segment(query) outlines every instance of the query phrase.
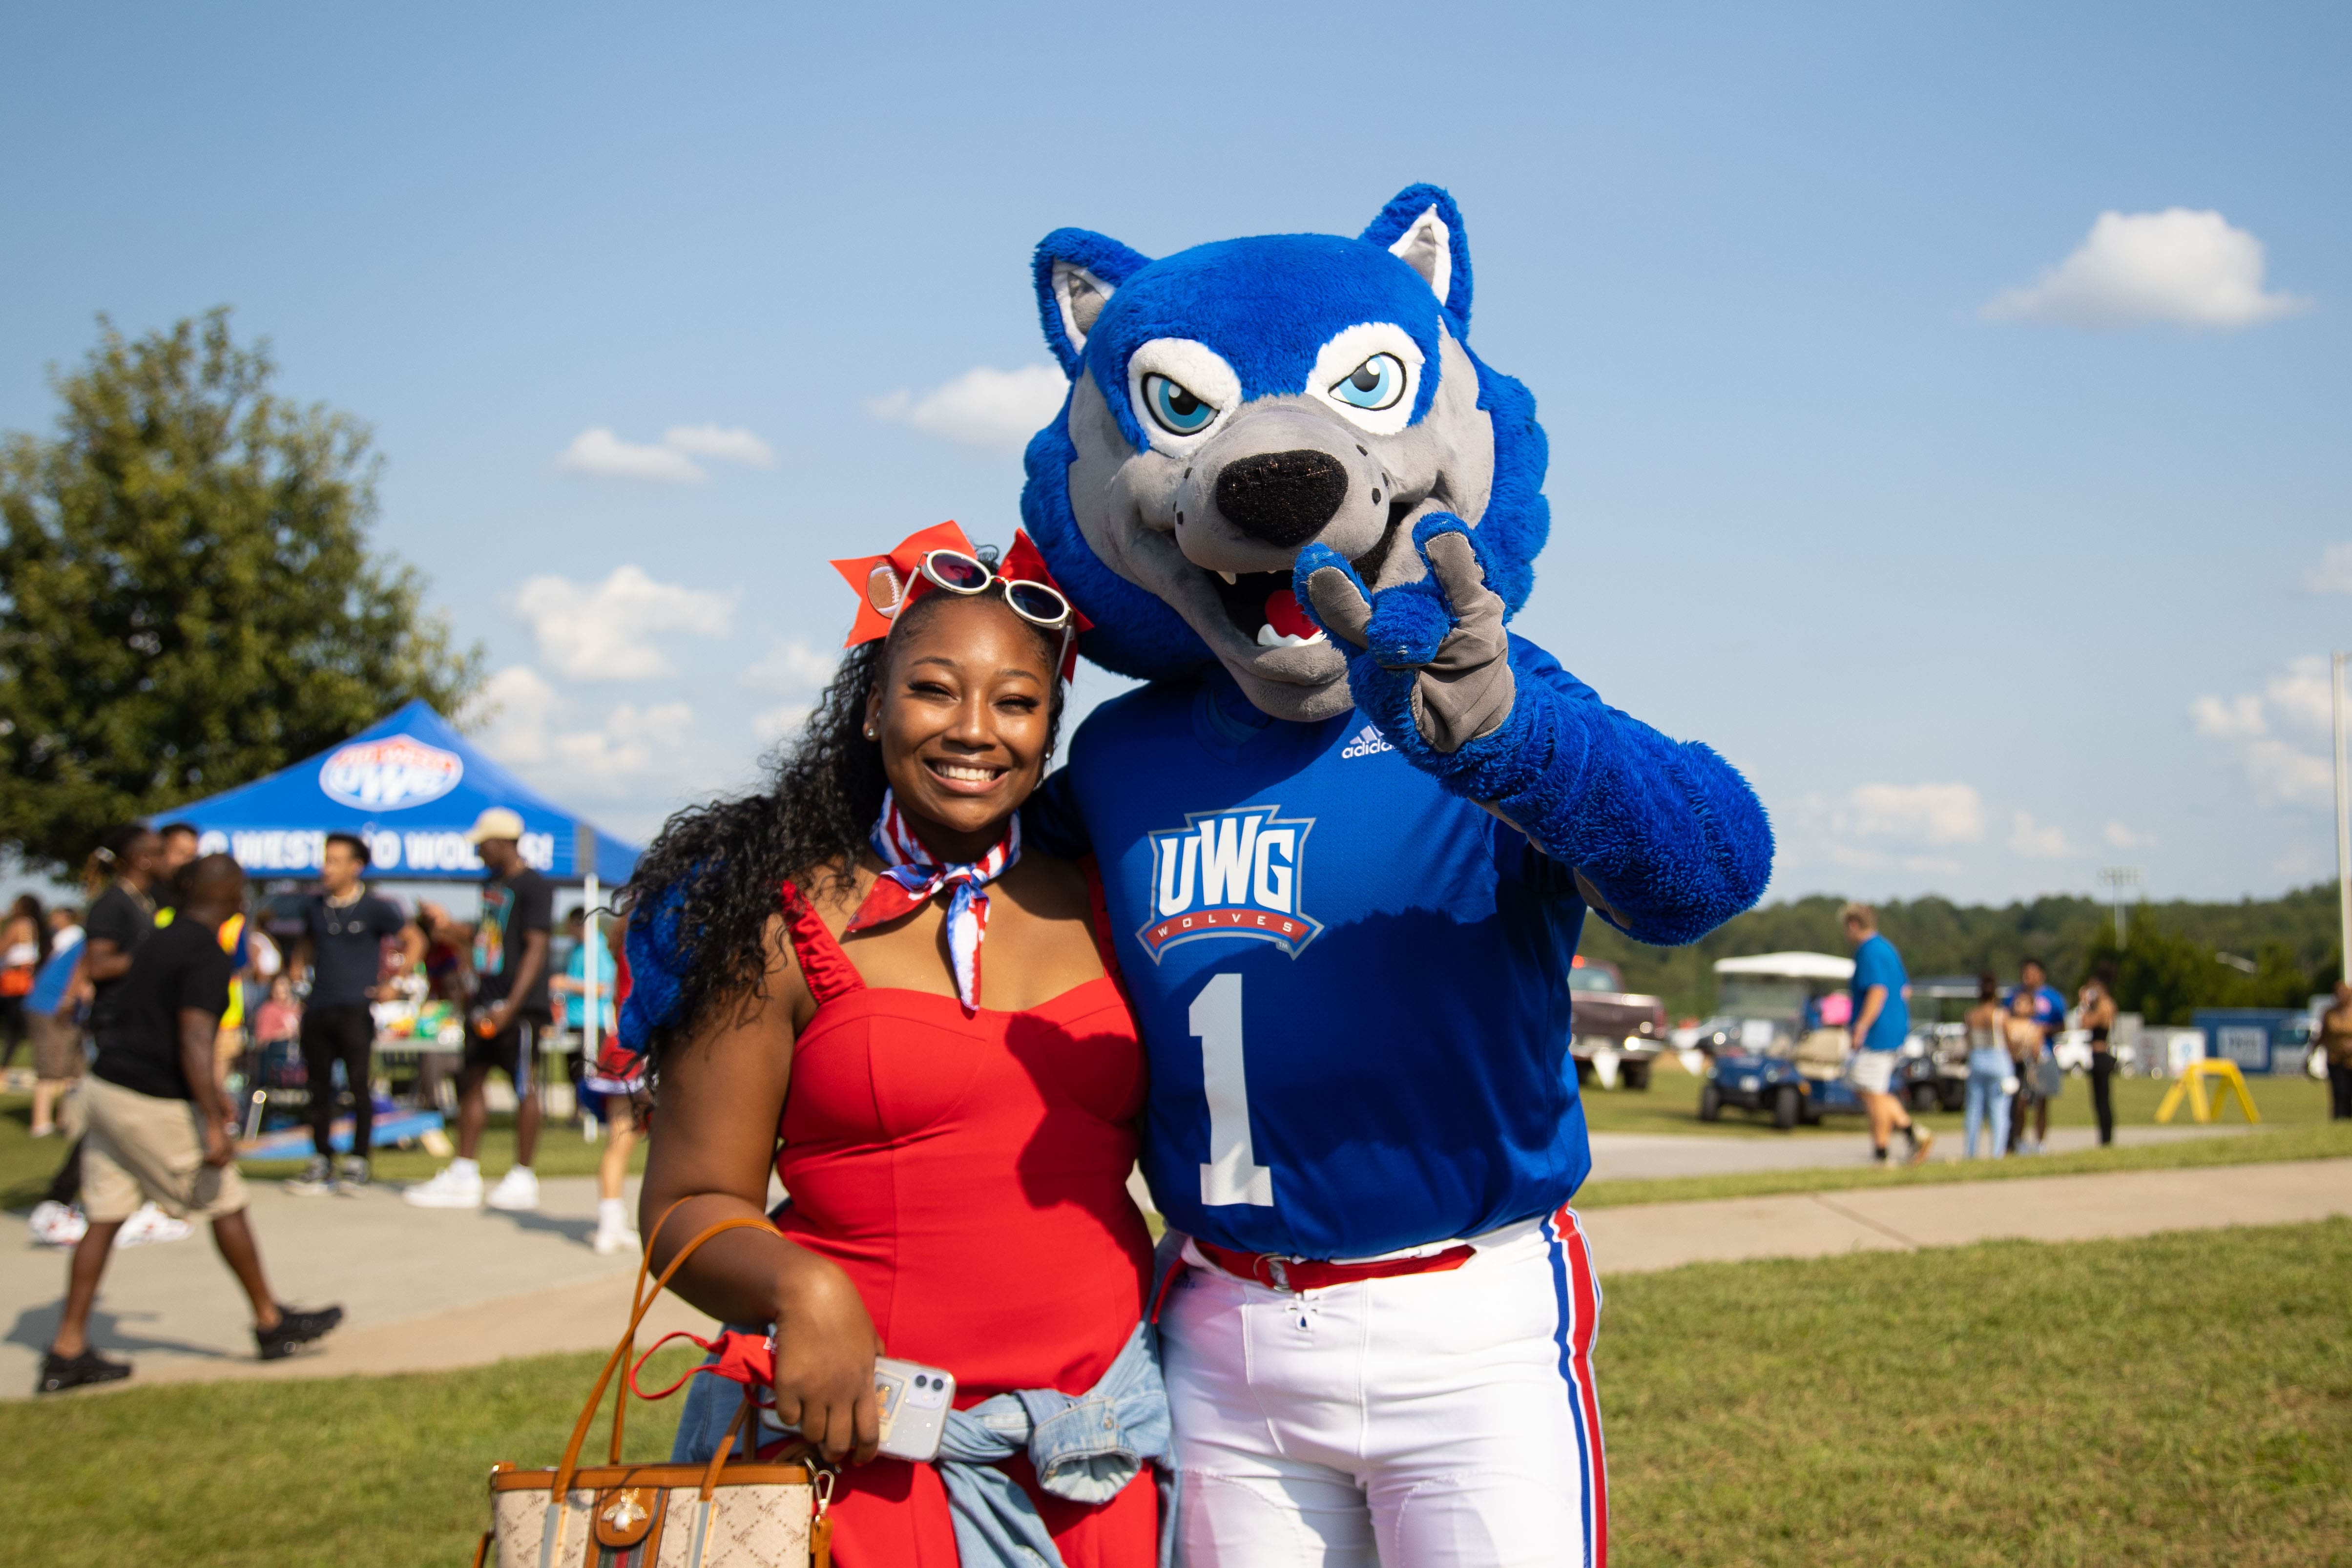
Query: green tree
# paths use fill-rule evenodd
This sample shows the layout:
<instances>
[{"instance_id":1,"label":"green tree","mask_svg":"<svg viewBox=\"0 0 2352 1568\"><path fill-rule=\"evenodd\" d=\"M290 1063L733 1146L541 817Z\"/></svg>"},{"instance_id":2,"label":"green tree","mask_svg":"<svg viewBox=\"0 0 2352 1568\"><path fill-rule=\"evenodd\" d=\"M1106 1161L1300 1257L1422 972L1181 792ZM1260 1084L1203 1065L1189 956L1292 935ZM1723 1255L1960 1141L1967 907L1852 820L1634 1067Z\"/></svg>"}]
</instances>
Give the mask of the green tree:
<instances>
[{"instance_id":1,"label":"green tree","mask_svg":"<svg viewBox=\"0 0 2352 1568\"><path fill-rule=\"evenodd\" d=\"M247 782L341 740L411 697L449 710L479 683L480 651L455 649L446 619L422 611L423 580L410 568L367 550L377 467L364 426L320 405L301 408L273 394L268 345L237 346L225 309L131 342L100 317L101 340L80 369L51 377L63 406L54 439L11 434L0 447L0 844L35 869L74 867L104 827Z\"/></svg>"}]
</instances>

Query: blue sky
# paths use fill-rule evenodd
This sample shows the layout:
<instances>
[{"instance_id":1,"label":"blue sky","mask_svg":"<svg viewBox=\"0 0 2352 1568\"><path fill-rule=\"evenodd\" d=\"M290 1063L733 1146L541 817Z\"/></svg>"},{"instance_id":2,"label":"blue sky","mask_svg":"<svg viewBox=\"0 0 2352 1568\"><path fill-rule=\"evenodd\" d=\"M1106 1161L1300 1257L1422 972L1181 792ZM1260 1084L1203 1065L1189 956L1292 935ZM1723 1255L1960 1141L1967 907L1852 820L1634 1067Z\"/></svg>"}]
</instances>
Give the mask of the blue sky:
<instances>
[{"instance_id":1,"label":"blue sky","mask_svg":"<svg viewBox=\"0 0 2352 1568\"><path fill-rule=\"evenodd\" d=\"M1044 374L1026 257L1054 226L1091 226L1153 255L1240 233L1358 230L1404 184L1442 182L1460 201L1477 271L1474 347L1533 388L1552 443L1553 537L1520 626L1618 704L1747 768L1782 830L1776 890L1998 898L2090 888L2100 865L2143 866L2153 897L2261 894L2329 874L2325 684L2307 661L2350 637L2352 447L2347 437L2352 196L2344 80L2352 12L2266 5L1462 6L1199 5L1168 7L13 7L0 22L0 428L48 427L47 366L80 359L100 310L136 332L223 302L276 350L286 390L368 420L385 459L378 542L431 574L434 602L488 648L503 703L490 742L562 798L640 835L679 802L748 780L763 738L808 698L848 613L827 556L871 552L945 516L1001 541L1017 518L1018 440Z\"/></svg>"}]
</instances>

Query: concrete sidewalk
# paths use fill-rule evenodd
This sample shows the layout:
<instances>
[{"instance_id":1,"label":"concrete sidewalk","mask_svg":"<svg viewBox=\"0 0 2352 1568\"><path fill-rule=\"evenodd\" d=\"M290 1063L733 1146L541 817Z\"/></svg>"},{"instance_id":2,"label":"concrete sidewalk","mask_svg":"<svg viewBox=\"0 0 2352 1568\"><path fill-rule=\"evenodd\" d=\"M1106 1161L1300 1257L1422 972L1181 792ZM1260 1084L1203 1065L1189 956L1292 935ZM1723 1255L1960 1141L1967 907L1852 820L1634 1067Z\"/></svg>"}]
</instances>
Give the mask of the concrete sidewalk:
<instances>
[{"instance_id":1,"label":"concrete sidewalk","mask_svg":"<svg viewBox=\"0 0 2352 1568\"><path fill-rule=\"evenodd\" d=\"M1661 1270L1692 1262L1818 1257L1860 1250L1909 1250L2011 1237L2053 1242L2146 1236L2166 1231L2305 1222L2352 1215L2352 1160L2337 1159L2181 1170L2122 1173L1844 1190L1832 1193L1603 1208L1580 1215L1602 1274Z\"/></svg>"},{"instance_id":2,"label":"concrete sidewalk","mask_svg":"<svg viewBox=\"0 0 2352 1568\"><path fill-rule=\"evenodd\" d=\"M1849 1135L1664 1133L1592 1132L1590 1136L1593 1180L1646 1179L1819 1168L1861 1168L1870 1163L1867 1131L1856 1121ZM2116 1133L2118 1146L2131 1147L2218 1136L2262 1135L2273 1125L2225 1124L2120 1127ZM2095 1128L2053 1128L2046 1148L2053 1154L2096 1148ZM1937 1134L1930 1163L1956 1162L1963 1158L1963 1141L1958 1131Z\"/></svg>"},{"instance_id":3,"label":"concrete sidewalk","mask_svg":"<svg viewBox=\"0 0 2352 1568\"><path fill-rule=\"evenodd\" d=\"M594 1228L595 1179L584 1176L543 1179L541 1210L531 1214L424 1210L406 1205L390 1187L354 1197L290 1198L277 1182L252 1182L251 1218L272 1284L283 1301L297 1306L344 1305L345 1324L315 1348L277 1363L256 1362L247 1305L201 1225L188 1241L119 1249L110 1262L92 1321L92 1340L101 1351L126 1355L138 1369L126 1386L226 1378L296 1377L443 1369L551 1351L610 1348L625 1326L636 1251L600 1257L586 1244ZM32 1244L20 1215L0 1218L0 1399L29 1395L61 1305L68 1254ZM677 1327L709 1334L710 1321L668 1295L649 1317L644 1342Z\"/></svg>"}]
</instances>

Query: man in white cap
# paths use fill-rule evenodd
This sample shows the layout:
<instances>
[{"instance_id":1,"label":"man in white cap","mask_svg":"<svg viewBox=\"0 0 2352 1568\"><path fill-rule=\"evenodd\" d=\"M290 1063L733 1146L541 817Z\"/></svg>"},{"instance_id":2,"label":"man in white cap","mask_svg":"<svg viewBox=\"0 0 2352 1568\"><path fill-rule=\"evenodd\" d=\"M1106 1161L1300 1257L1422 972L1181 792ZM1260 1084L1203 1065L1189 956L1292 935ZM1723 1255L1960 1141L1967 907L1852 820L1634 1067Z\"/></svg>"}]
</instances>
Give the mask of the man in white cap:
<instances>
[{"instance_id":1,"label":"man in white cap","mask_svg":"<svg viewBox=\"0 0 2352 1568\"><path fill-rule=\"evenodd\" d=\"M467 837L488 871L471 953L476 987L458 1081L457 1158L429 1180L403 1194L408 1203L425 1207L532 1210L539 1205L539 1186L531 1167L541 1121L535 1071L540 1037L551 1023L547 964L553 896L552 884L524 863L519 848L525 825L519 814L503 806L483 810ZM485 1089L493 1067L509 1074L516 1097L516 1163L486 1195L477 1158L487 1113Z\"/></svg>"}]
</instances>

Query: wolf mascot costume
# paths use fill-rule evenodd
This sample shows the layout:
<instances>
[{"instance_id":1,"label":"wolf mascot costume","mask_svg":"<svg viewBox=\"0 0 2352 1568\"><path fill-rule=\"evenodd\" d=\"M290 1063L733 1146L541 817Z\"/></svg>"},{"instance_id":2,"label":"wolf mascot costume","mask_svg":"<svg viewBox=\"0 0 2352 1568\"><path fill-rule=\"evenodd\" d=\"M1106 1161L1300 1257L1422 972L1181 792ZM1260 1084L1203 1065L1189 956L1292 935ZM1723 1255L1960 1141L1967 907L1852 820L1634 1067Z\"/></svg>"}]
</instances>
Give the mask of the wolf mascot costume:
<instances>
[{"instance_id":1,"label":"wolf mascot costume","mask_svg":"<svg viewBox=\"0 0 2352 1568\"><path fill-rule=\"evenodd\" d=\"M1191 1568L1604 1563L1606 1482L1590 1356L1600 1295L1570 1201L1590 1164L1569 1044L1570 963L1587 909L1643 942L1687 943L1757 899L1772 854L1764 812L1739 774L1702 744L1675 742L1616 710L1504 624L1526 601L1548 528L1544 440L1528 392L1469 351L1473 271L1458 211L1442 189L1406 189L1356 239L1307 234L1223 241L1154 261L1095 233L1057 230L1038 247L1034 273L1046 340L1073 382L1063 413L1029 445L1024 519L1093 628L1080 646L1102 666L1150 683L1090 715L1031 816L1048 842L1097 854L1151 1063L1144 1170L1185 1261L1160 1308L1182 1486L1178 1533Z\"/></svg>"}]
</instances>

